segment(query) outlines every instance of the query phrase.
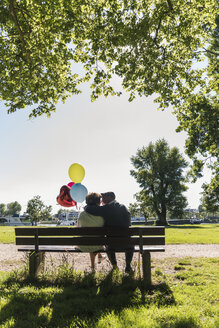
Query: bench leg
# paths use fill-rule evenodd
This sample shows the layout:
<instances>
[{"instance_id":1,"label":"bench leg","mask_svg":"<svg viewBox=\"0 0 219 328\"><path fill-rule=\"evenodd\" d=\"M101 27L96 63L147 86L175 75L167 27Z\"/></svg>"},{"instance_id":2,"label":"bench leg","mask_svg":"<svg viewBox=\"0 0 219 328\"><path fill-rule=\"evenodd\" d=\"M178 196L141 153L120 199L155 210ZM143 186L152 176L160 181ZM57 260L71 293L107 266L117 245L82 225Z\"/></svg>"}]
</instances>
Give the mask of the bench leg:
<instances>
[{"instance_id":1,"label":"bench leg","mask_svg":"<svg viewBox=\"0 0 219 328\"><path fill-rule=\"evenodd\" d=\"M41 268L44 270L44 265L45 253L43 252L36 252L34 251L29 253L29 274L31 277L35 277L38 273Z\"/></svg>"},{"instance_id":2,"label":"bench leg","mask_svg":"<svg viewBox=\"0 0 219 328\"><path fill-rule=\"evenodd\" d=\"M138 268L138 274L140 278L141 276L141 271L140 267L141 261L141 254L142 253L138 252L138 265L137 270Z\"/></svg>"},{"instance_id":3,"label":"bench leg","mask_svg":"<svg viewBox=\"0 0 219 328\"><path fill-rule=\"evenodd\" d=\"M143 282L145 287L150 287L151 285L151 256L150 252L146 251L145 250L142 254L142 264L143 278Z\"/></svg>"}]
</instances>

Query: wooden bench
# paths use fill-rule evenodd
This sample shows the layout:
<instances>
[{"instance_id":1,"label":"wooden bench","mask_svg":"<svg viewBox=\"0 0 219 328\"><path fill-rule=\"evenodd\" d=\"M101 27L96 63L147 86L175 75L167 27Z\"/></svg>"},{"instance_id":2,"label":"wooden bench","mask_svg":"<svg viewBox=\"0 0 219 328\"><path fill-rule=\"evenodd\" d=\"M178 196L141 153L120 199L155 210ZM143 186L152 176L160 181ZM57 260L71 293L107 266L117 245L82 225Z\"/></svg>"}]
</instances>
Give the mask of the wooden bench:
<instances>
[{"instance_id":1,"label":"wooden bench","mask_svg":"<svg viewBox=\"0 0 219 328\"><path fill-rule=\"evenodd\" d=\"M143 281L146 286L151 285L151 252L164 252L165 238L165 227L144 226L146 227L113 228L104 228L62 227L15 227L16 245L23 246L18 248L18 251L24 251L29 253L29 272L30 276L35 276L38 272L41 266L43 266L45 257L45 252L81 252L76 246L85 245L95 245L121 247L125 247L134 246L134 252L140 252L142 259L142 263Z\"/></svg>"}]
</instances>

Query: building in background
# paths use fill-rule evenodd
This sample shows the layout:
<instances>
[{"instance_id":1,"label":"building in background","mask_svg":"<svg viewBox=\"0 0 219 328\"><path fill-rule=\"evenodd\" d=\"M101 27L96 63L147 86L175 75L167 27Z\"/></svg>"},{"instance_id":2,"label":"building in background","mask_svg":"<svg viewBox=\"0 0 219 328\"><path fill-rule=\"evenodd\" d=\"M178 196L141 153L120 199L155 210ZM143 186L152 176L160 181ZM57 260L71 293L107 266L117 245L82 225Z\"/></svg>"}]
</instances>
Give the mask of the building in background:
<instances>
[{"instance_id":1,"label":"building in background","mask_svg":"<svg viewBox=\"0 0 219 328\"><path fill-rule=\"evenodd\" d=\"M57 225L66 226L73 226L77 224L77 221L79 216L79 212L75 211L70 211L72 212L60 212L58 216L58 221Z\"/></svg>"}]
</instances>

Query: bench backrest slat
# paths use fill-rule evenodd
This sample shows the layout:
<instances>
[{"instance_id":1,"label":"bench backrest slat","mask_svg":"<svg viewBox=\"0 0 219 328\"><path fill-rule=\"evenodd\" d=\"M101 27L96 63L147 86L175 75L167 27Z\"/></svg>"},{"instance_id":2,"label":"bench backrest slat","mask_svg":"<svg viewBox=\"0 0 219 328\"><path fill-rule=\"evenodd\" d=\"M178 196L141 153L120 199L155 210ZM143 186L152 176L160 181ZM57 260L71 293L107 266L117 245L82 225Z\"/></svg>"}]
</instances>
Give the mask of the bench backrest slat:
<instances>
[{"instance_id":1,"label":"bench backrest slat","mask_svg":"<svg viewBox=\"0 0 219 328\"><path fill-rule=\"evenodd\" d=\"M140 243L140 237L115 237L98 236L94 237L50 237L49 238L43 237L38 237L38 245L57 245L61 246L61 245L65 246L88 245L109 245L114 246L112 245L120 246L139 245ZM143 237L141 240L142 245L165 245L165 236L150 236L148 237ZM16 245L35 245L35 237L16 237Z\"/></svg>"},{"instance_id":2,"label":"bench backrest slat","mask_svg":"<svg viewBox=\"0 0 219 328\"><path fill-rule=\"evenodd\" d=\"M91 227L87 228L83 227L78 228L76 227L56 227L40 228L36 227L26 228L15 228L15 232L16 236L35 236L37 229L38 236L75 236L88 235L86 236L93 235L100 235L127 236L127 235L131 236L140 235L140 231L143 236L160 236L165 235L165 227L152 227L148 226L146 227L141 227L119 228L109 228Z\"/></svg>"},{"instance_id":3,"label":"bench backrest slat","mask_svg":"<svg viewBox=\"0 0 219 328\"><path fill-rule=\"evenodd\" d=\"M16 240L16 245L35 246L35 251L38 251L38 246L78 246L82 245L86 246L101 245L115 246L119 248L133 246L140 246L141 250L144 245L165 245L165 227L160 227L148 226L146 227L113 228L111 227L79 227L53 227L45 228L41 227L15 228Z\"/></svg>"}]
</instances>

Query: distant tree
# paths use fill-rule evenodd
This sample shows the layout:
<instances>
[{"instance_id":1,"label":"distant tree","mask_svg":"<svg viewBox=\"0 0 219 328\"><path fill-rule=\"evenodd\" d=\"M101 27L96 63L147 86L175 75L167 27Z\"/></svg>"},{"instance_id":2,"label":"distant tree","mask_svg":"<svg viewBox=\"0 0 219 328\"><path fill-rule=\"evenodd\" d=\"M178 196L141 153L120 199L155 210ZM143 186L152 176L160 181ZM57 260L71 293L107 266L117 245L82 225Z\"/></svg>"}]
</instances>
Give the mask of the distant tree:
<instances>
[{"instance_id":1,"label":"distant tree","mask_svg":"<svg viewBox=\"0 0 219 328\"><path fill-rule=\"evenodd\" d=\"M185 209L188 204L186 198L181 194L179 194L175 196L174 205L173 203L171 209L169 209L170 218L173 219L181 219L185 218Z\"/></svg>"},{"instance_id":2,"label":"distant tree","mask_svg":"<svg viewBox=\"0 0 219 328\"><path fill-rule=\"evenodd\" d=\"M27 204L27 207L26 212L30 215L31 219L31 221L37 223L37 221L42 220L46 218L49 219L47 218L51 217L51 212L52 208L53 207L44 205L43 201L39 198L42 198L39 195L35 196L34 195L33 199L29 200Z\"/></svg>"},{"instance_id":3,"label":"distant tree","mask_svg":"<svg viewBox=\"0 0 219 328\"><path fill-rule=\"evenodd\" d=\"M1 203L0 206L0 214L2 217L5 213L5 208L6 208L5 204Z\"/></svg>"},{"instance_id":4,"label":"distant tree","mask_svg":"<svg viewBox=\"0 0 219 328\"><path fill-rule=\"evenodd\" d=\"M201 205L199 205L198 208L198 212L200 213L204 212L203 206Z\"/></svg>"},{"instance_id":5,"label":"distant tree","mask_svg":"<svg viewBox=\"0 0 219 328\"><path fill-rule=\"evenodd\" d=\"M7 207L5 213L6 215L10 216L14 215L19 214L22 208L20 204L16 201L14 202L10 202L12 203L7 204Z\"/></svg>"},{"instance_id":6,"label":"distant tree","mask_svg":"<svg viewBox=\"0 0 219 328\"><path fill-rule=\"evenodd\" d=\"M203 190L202 194L201 203L202 208L208 212L213 213L219 211L219 178L217 175L215 178L211 180L211 183L202 185Z\"/></svg>"},{"instance_id":7,"label":"distant tree","mask_svg":"<svg viewBox=\"0 0 219 328\"><path fill-rule=\"evenodd\" d=\"M151 208L147 206L142 198L142 197L141 193L138 193L134 195L136 199L136 202L129 205L129 210L131 214L131 216L138 216L136 217L143 216L145 219L145 223L151 214L152 216Z\"/></svg>"},{"instance_id":8,"label":"distant tree","mask_svg":"<svg viewBox=\"0 0 219 328\"><path fill-rule=\"evenodd\" d=\"M183 169L187 167L187 163L176 147L170 148L166 140L159 140L154 144L151 142L148 146L138 150L136 156L131 156L131 162L136 169L129 171L140 185L141 191L137 194L138 200L141 204L141 206L147 208L151 213L155 212L157 216L156 225L167 225L166 215L168 210L171 213L176 212L180 216L187 204L186 198L182 193L187 190L185 183L185 179L183 175Z\"/></svg>"},{"instance_id":9,"label":"distant tree","mask_svg":"<svg viewBox=\"0 0 219 328\"><path fill-rule=\"evenodd\" d=\"M140 212L139 203L138 205L135 201L135 203L130 203L129 206L129 210L131 217L135 217L140 216Z\"/></svg>"},{"instance_id":10,"label":"distant tree","mask_svg":"<svg viewBox=\"0 0 219 328\"><path fill-rule=\"evenodd\" d=\"M42 216L41 220L47 221L45 220L51 220L52 218L52 213L51 215L52 210L52 206L50 205L48 206L44 206L44 209L42 211Z\"/></svg>"}]
</instances>

